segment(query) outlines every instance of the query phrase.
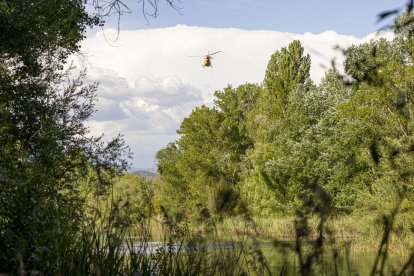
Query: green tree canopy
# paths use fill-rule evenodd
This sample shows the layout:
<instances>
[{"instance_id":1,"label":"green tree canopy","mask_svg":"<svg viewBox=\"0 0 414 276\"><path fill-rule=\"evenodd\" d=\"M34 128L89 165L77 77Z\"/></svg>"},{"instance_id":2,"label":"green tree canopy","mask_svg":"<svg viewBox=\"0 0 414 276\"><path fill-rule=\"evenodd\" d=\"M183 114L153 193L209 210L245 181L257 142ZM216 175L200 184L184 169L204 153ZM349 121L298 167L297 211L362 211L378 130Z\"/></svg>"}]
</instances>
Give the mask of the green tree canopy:
<instances>
[{"instance_id":1,"label":"green tree canopy","mask_svg":"<svg viewBox=\"0 0 414 276\"><path fill-rule=\"evenodd\" d=\"M268 63L263 83L265 90L263 94L264 101L270 106L266 107L268 113L272 114L272 119L275 116L282 116L285 114L287 107L287 99L289 95L295 88L299 84L303 84L310 81L309 76L310 67L311 63L309 54L304 57L304 50L299 40L295 40L289 44L287 48L283 48L272 55Z\"/></svg>"},{"instance_id":2,"label":"green tree canopy","mask_svg":"<svg viewBox=\"0 0 414 276\"><path fill-rule=\"evenodd\" d=\"M0 188L0 271L15 273L20 261L29 269L47 270L45 260L58 260L59 245L70 244L76 237L82 221L82 202L79 192L80 184L91 167L98 172L98 181L101 185L106 176L101 172L119 172L125 169L129 152L120 136L105 144L101 137L90 137L88 128L84 124L94 111L97 84L83 85L84 72L77 78L71 78L71 69L63 70L69 55L78 51L87 27L97 25L100 21L86 12L84 1L71 0L57 1L19 1L0 1ZM49 262L51 269L57 264Z\"/></svg>"}]
</instances>

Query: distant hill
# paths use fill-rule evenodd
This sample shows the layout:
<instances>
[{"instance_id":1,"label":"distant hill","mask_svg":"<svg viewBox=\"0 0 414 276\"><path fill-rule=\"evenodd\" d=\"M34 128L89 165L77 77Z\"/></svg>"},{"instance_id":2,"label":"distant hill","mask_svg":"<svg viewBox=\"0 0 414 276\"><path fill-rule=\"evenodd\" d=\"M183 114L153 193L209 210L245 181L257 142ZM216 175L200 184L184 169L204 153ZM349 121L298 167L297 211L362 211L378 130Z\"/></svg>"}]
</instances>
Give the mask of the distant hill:
<instances>
[{"instance_id":1,"label":"distant hill","mask_svg":"<svg viewBox=\"0 0 414 276\"><path fill-rule=\"evenodd\" d=\"M157 178L158 176L158 174L156 173L140 170L139 170L132 172L132 173L137 175L141 177L149 180L153 180Z\"/></svg>"}]
</instances>

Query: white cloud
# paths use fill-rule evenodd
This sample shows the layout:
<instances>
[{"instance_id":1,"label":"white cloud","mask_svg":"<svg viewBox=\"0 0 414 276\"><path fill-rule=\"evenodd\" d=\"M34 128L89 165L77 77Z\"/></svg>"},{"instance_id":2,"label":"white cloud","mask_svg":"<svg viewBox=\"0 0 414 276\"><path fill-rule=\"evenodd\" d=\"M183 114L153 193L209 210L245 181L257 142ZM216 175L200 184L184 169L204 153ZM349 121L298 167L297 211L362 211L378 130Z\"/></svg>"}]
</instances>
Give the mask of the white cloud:
<instances>
[{"instance_id":1,"label":"white cloud","mask_svg":"<svg viewBox=\"0 0 414 276\"><path fill-rule=\"evenodd\" d=\"M97 33L89 37L83 42L82 51L86 58L77 62L87 69L89 81L100 81L98 92L99 100L96 105L98 112L89 124L93 133L104 133L109 136L123 133L127 142L135 153L134 166L141 167L152 167L155 152L177 137L175 132L184 117L188 115L194 107L203 104L211 104L215 90L221 90L229 84L236 86L245 83L261 83L269 59L272 53L288 45L293 39L299 39L312 60L311 78L318 83L326 69L330 67L333 57L340 68L343 61L340 51L333 49L335 45L344 48L367 41L377 36L371 35L361 39L355 37L342 35L329 31L319 34L296 34L271 31L251 31L229 28L223 29L178 25L171 28L139 30L121 30L119 39L115 42L109 41L117 35L116 30L109 29ZM198 58L188 56L201 55L218 50L222 51L213 57L213 68L202 68L202 57ZM393 36L387 33L387 37Z\"/></svg>"}]
</instances>

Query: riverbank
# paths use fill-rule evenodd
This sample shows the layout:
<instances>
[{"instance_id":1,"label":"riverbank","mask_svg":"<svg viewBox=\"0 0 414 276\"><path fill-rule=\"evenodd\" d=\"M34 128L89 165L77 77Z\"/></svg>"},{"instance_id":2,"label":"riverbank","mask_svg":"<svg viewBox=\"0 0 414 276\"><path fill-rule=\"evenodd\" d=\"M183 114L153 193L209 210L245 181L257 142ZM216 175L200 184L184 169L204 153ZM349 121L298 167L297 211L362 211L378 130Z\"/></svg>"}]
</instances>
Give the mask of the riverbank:
<instances>
[{"instance_id":1,"label":"riverbank","mask_svg":"<svg viewBox=\"0 0 414 276\"><path fill-rule=\"evenodd\" d=\"M322 269L330 275L334 270L346 275L358 272L361 275L369 275L374 269L389 274L395 274L395 270L401 272L412 256L414 243L409 220L412 214L406 213L396 217L388 245L379 252L378 250L383 239L383 221L381 217L368 214L336 217L326 222L325 244L319 248L316 243L311 242L315 237L318 221L315 217L309 220L310 238L301 242L301 253L306 259L310 256L315 255L310 262L318 269ZM239 218L227 218L218 223L200 226L183 223L182 227L188 230L181 240L174 232L167 232L158 219L151 224L153 233L151 239L161 241L166 241L166 246L182 241L186 244L197 245L201 248L210 248L207 254L240 254L255 263L263 256L271 272L278 274L285 270L286 275L295 275L305 264L301 264L297 248L294 224L294 217L271 217L245 221ZM220 246L210 246L222 243L234 245L232 252Z\"/></svg>"},{"instance_id":2,"label":"riverbank","mask_svg":"<svg viewBox=\"0 0 414 276\"><path fill-rule=\"evenodd\" d=\"M328 220L325 226L326 233L331 233L325 235L325 239L329 241L335 241L341 247L347 246L353 252L361 253L376 252L381 244L384 233L384 217L380 215L360 214L340 216ZM253 234L253 232L264 238L268 238L283 241L291 241L296 239L294 217L269 217L267 218L258 218L254 219L254 231L251 226L247 226L243 220L237 218L225 219L221 224L219 228L225 233L248 233ZM412 253L414 248L413 213L405 213L397 215L391 229L388 247L389 253L404 256ZM309 221L310 237L316 237L318 222L318 218L311 218Z\"/></svg>"}]
</instances>

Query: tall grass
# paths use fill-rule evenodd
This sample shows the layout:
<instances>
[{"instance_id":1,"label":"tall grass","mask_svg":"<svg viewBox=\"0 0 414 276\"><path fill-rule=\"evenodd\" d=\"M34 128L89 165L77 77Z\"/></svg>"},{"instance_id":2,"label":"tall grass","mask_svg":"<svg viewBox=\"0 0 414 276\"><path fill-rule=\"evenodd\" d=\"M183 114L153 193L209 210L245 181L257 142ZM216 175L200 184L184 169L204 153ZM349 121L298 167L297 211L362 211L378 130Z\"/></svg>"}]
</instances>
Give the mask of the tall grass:
<instances>
[{"instance_id":1,"label":"tall grass","mask_svg":"<svg viewBox=\"0 0 414 276\"><path fill-rule=\"evenodd\" d=\"M341 217L333 218L315 213L307 214L298 212L296 216L279 219L254 219L246 208L240 212L224 215L214 215L208 212L201 213L202 221L190 223L180 216L172 216L166 209L157 214L151 206L145 206L149 213L130 223L125 223L125 212L121 212L126 204L116 199L95 205L89 216L79 223L79 227L64 229L54 236L56 247L41 258L42 269L34 270L17 257L15 274L28 275L272 275L414 275L414 264L413 235L405 222L410 215L397 209L380 219L373 217ZM367 252L368 248L373 254L362 269L357 263L352 255L359 251ZM154 225L159 226L156 236L153 231Z\"/></svg>"},{"instance_id":2,"label":"tall grass","mask_svg":"<svg viewBox=\"0 0 414 276\"><path fill-rule=\"evenodd\" d=\"M227 230L214 223L209 230L193 232L184 224L167 222L163 222L163 240L158 243L155 250L151 238L151 221L137 225L133 228L121 229L108 225L94 226L90 225L86 227L72 241L63 237L57 241L60 250L57 258L47 260L43 271L27 271L22 263L18 274L69 275L356 275L359 269L352 261L352 254L349 247L334 240L327 242L319 237L314 235L303 238L298 235L294 242L274 239L272 244L260 243L251 226L243 224L239 219L234 223L236 235L227 236L223 239L222 233ZM393 258L388 255L390 242L390 226L384 226L384 235L377 240L378 250L371 263L366 265L371 268L358 272L363 276L368 270L371 275L411 275L414 271L414 258L413 251L397 264L393 262Z\"/></svg>"},{"instance_id":3,"label":"tall grass","mask_svg":"<svg viewBox=\"0 0 414 276\"><path fill-rule=\"evenodd\" d=\"M346 247L349 246L352 253L372 253L380 243L380 237L384 234L383 223L383 214L379 214L357 213L358 214L333 217L327 221L327 226L331 231L335 233L335 241L338 246ZM388 249L392 254L403 256L409 254L414 246L414 236L410 222L413 218L414 214L410 213L400 213L396 215L394 227L390 237L390 243ZM295 240L296 236L294 224L295 217L291 216L287 217L281 217L273 216L275 217L255 218L255 221L259 235L263 238L291 241ZM244 221L239 218L233 218L231 219L225 219L221 224L223 235L230 235L237 229L244 229ZM310 236L313 237L317 234L317 227L318 217L315 216L308 219L310 231Z\"/></svg>"}]
</instances>

